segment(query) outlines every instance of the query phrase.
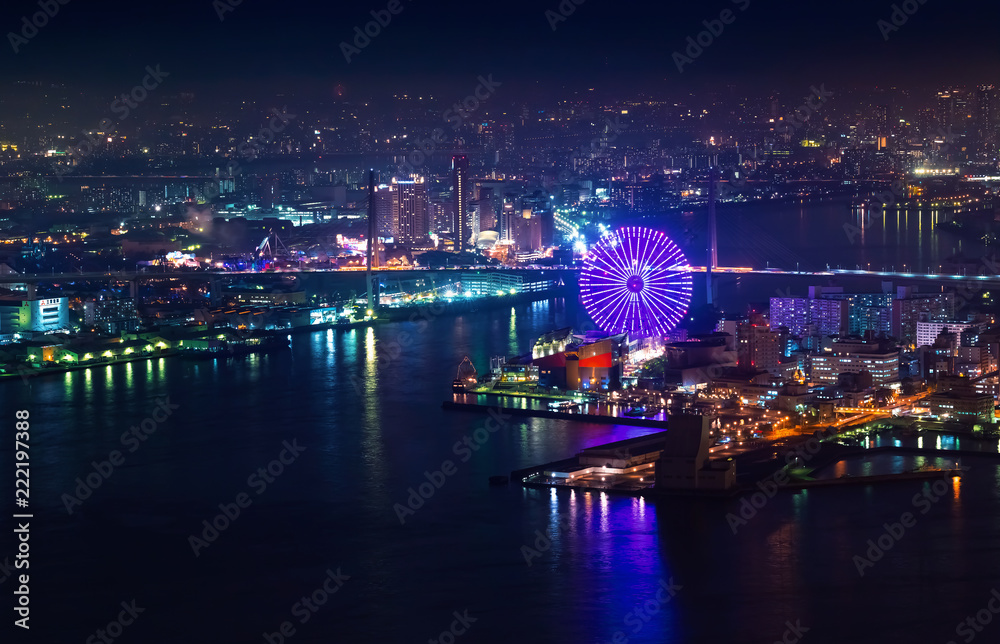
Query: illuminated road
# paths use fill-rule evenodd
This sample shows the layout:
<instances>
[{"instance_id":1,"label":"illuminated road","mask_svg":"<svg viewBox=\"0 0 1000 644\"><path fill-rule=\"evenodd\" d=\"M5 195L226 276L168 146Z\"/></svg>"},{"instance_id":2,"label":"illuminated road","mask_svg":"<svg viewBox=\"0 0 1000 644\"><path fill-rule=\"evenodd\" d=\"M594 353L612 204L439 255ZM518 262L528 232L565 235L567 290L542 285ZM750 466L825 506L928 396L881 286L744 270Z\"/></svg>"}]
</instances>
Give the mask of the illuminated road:
<instances>
[{"instance_id":1,"label":"illuminated road","mask_svg":"<svg viewBox=\"0 0 1000 644\"><path fill-rule=\"evenodd\" d=\"M147 272L128 271L33 274L10 274L0 275L0 284L21 283L52 283L78 281L117 281L175 279L191 279L233 276L362 273L367 270L363 267L347 267L338 269L290 269L279 271L236 271L214 270ZM810 277L846 276L907 279L945 282L972 281L983 283L1000 283L1000 265L997 274L972 275L939 273L924 273L890 270L844 269L840 268L817 271L772 268L758 269L750 267L713 267L713 273L720 274L799 276ZM578 272L580 267L568 266L531 266L514 268L489 266L459 266L432 268L410 267L374 269L375 274L397 274L409 272L443 272L498 271L534 272ZM708 268L701 266L693 266L688 269L691 273L706 273ZM994 268L984 265L985 270Z\"/></svg>"},{"instance_id":2,"label":"illuminated road","mask_svg":"<svg viewBox=\"0 0 1000 644\"><path fill-rule=\"evenodd\" d=\"M170 279L211 279L221 277L250 276L257 275L264 276L283 275L281 276L334 274L359 274L367 271L362 267L357 268L287 270L281 271L237 271L215 270L167 271L160 272L148 271L77 272L71 273L27 274L8 274L0 275L0 284L20 283L55 283L85 281L130 281L135 280L146 281ZM474 266L476 267L423 268L408 267L396 269L382 268L374 270L375 274L397 274L409 272L473 272L485 270L492 270L514 272L557 272L574 271L578 269L559 267L529 268L510 269L505 267Z\"/></svg>"}]
</instances>

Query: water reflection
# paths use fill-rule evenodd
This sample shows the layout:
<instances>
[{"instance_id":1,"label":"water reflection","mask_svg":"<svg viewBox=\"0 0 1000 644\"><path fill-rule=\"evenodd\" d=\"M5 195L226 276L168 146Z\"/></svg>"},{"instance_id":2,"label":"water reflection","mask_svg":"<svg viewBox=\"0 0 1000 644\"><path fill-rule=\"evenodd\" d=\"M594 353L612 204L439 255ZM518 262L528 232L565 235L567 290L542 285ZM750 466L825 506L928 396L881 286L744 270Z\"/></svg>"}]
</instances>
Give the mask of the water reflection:
<instances>
[{"instance_id":1,"label":"water reflection","mask_svg":"<svg viewBox=\"0 0 1000 644\"><path fill-rule=\"evenodd\" d=\"M515 307L511 307L509 320L508 341L508 350L510 355L516 355L521 352L521 348L519 347L517 331L517 317Z\"/></svg>"}]
</instances>

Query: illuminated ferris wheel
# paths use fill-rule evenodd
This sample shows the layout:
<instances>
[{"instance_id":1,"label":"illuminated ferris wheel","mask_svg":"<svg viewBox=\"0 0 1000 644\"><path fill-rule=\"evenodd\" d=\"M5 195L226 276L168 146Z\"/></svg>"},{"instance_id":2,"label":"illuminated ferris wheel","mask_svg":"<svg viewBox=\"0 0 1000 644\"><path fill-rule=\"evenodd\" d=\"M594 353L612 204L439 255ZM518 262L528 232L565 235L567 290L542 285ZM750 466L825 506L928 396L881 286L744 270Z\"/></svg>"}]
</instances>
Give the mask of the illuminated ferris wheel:
<instances>
[{"instance_id":1,"label":"illuminated ferris wheel","mask_svg":"<svg viewBox=\"0 0 1000 644\"><path fill-rule=\"evenodd\" d=\"M611 333L627 333L634 338L662 335L678 326L687 312L692 297L692 279L689 264L678 246L662 232L640 227L624 227L609 233L600 239L588 255L580 278L581 298L592 319L604 330Z\"/></svg>"}]
</instances>

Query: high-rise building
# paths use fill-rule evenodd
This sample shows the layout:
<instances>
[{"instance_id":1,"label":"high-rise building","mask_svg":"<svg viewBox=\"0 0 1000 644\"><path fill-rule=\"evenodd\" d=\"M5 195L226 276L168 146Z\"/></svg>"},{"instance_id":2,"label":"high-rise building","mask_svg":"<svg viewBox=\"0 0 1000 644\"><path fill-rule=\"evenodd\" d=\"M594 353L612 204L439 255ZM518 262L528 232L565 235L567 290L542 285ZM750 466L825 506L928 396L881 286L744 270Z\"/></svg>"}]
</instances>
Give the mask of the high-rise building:
<instances>
[{"instance_id":1,"label":"high-rise building","mask_svg":"<svg viewBox=\"0 0 1000 644\"><path fill-rule=\"evenodd\" d=\"M931 133L935 140L942 143L938 143L942 159L951 161L967 158L966 145L959 142L964 137L975 134L973 114L975 110L971 104L971 96L968 91L960 89L951 89L938 92L937 119L937 131Z\"/></svg>"},{"instance_id":2,"label":"high-rise building","mask_svg":"<svg viewBox=\"0 0 1000 644\"><path fill-rule=\"evenodd\" d=\"M946 132L955 127L956 123L956 103L959 92L956 90L946 90L937 92L937 126Z\"/></svg>"},{"instance_id":3,"label":"high-rise building","mask_svg":"<svg viewBox=\"0 0 1000 644\"><path fill-rule=\"evenodd\" d=\"M737 338L737 355L739 368L749 371L768 371L777 373L780 368L786 342L784 334L773 330L767 325L754 324L749 322L741 322L736 326Z\"/></svg>"},{"instance_id":4,"label":"high-rise building","mask_svg":"<svg viewBox=\"0 0 1000 644\"><path fill-rule=\"evenodd\" d=\"M916 346L920 347L934 345L938 338L943 333L950 333L955 334L957 342L962 334L970 330L979 333L982 329L982 325L977 323L935 320L937 321L918 321L916 329Z\"/></svg>"},{"instance_id":5,"label":"high-rise building","mask_svg":"<svg viewBox=\"0 0 1000 644\"><path fill-rule=\"evenodd\" d=\"M468 158L463 155L457 155L452 157L452 172L455 209L454 215L455 221L453 228L455 243L455 252L461 252L465 249L470 237L468 222L467 202L469 189L468 182L468 171L469 165Z\"/></svg>"},{"instance_id":6,"label":"high-rise building","mask_svg":"<svg viewBox=\"0 0 1000 644\"><path fill-rule=\"evenodd\" d=\"M889 129L889 107L883 104L874 106L872 122L874 133L879 141L879 150L886 146L882 144L882 140L887 138L890 134Z\"/></svg>"},{"instance_id":7,"label":"high-rise building","mask_svg":"<svg viewBox=\"0 0 1000 644\"><path fill-rule=\"evenodd\" d=\"M976 113L977 140L976 147L979 160L990 161L997 159L998 149L998 138L1000 134L998 118L998 109L999 109L997 88L993 85L982 85L977 88Z\"/></svg>"},{"instance_id":8,"label":"high-rise building","mask_svg":"<svg viewBox=\"0 0 1000 644\"><path fill-rule=\"evenodd\" d=\"M847 334L854 336L865 336L870 334L876 337L889 337L892 333L892 307L893 293L870 293L852 294L836 293L823 293L822 298L827 299L845 300L848 304L848 323Z\"/></svg>"},{"instance_id":9,"label":"high-rise building","mask_svg":"<svg viewBox=\"0 0 1000 644\"><path fill-rule=\"evenodd\" d=\"M808 298L772 298L770 315L771 327L787 326L792 334L801 337L809 336L846 335L885 337L892 336L904 344L914 344L917 339L917 323L922 320L951 320L954 313L954 293L921 294L914 292L913 287L899 287L895 292L854 294L844 293L840 287L810 287Z\"/></svg>"},{"instance_id":10,"label":"high-rise building","mask_svg":"<svg viewBox=\"0 0 1000 644\"><path fill-rule=\"evenodd\" d=\"M258 191L259 206L263 209L272 209L281 202L281 182L279 176L271 174L259 176Z\"/></svg>"},{"instance_id":11,"label":"high-rise building","mask_svg":"<svg viewBox=\"0 0 1000 644\"><path fill-rule=\"evenodd\" d=\"M514 220L514 234L513 238L519 251L524 252L537 251L541 249L541 218L533 214L530 209L522 210L522 216Z\"/></svg>"},{"instance_id":12,"label":"high-rise building","mask_svg":"<svg viewBox=\"0 0 1000 644\"><path fill-rule=\"evenodd\" d=\"M520 214L515 208L512 202L506 201L503 206L500 217L500 237L502 241L511 242L515 242L515 225Z\"/></svg>"},{"instance_id":13,"label":"high-rise building","mask_svg":"<svg viewBox=\"0 0 1000 644\"><path fill-rule=\"evenodd\" d=\"M799 337L810 336L825 336L843 334L847 328L848 314L848 302L840 300L819 299L816 293L811 293L809 298L783 297L771 298L770 311L771 326L775 328L783 326L788 327L791 334Z\"/></svg>"},{"instance_id":14,"label":"high-rise building","mask_svg":"<svg viewBox=\"0 0 1000 644\"><path fill-rule=\"evenodd\" d=\"M396 201L397 205L395 218L398 222L398 233L397 242L404 245L422 244L426 240L428 232L427 217L427 202L426 185L422 176L412 180L394 180L398 197Z\"/></svg>"},{"instance_id":15,"label":"high-rise building","mask_svg":"<svg viewBox=\"0 0 1000 644\"><path fill-rule=\"evenodd\" d=\"M375 202L375 211L378 235L384 238L398 237L397 203L398 199L398 193L395 185L384 185L376 186L374 198Z\"/></svg>"},{"instance_id":16,"label":"high-rise building","mask_svg":"<svg viewBox=\"0 0 1000 644\"><path fill-rule=\"evenodd\" d=\"M473 242L478 241L481 232L480 223L480 214L481 210L480 206L480 202L476 200L468 201L468 209L470 220L471 238Z\"/></svg>"},{"instance_id":17,"label":"high-rise building","mask_svg":"<svg viewBox=\"0 0 1000 644\"><path fill-rule=\"evenodd\" d=\"M492 230L496 228L496 216L493 207L492 200L487 198L481 198L473 204L478 207L477 213L478 219L478 229L480 232L488 230Z\"/></svg>"},{"instance_id":18,"label":"high-rise building","mask_svg":"<svg viewBox=\"0 0 1000 644\"><path fill-rule=\"evenodd\" d=\"M904 344L915 344L917 340L917 323L923 319L929 321L936 321L953 320L955 308L955 298L953 293L915 294L909 287L899 287L897 297L892 303L892 335Z\"/></svg>"},{"instance_id":19,"label":"high-rise building","mask_svg":"<svg viewBox=\"0 0 1000 644\"><path fill-rule=\"evenodd\" d=\"M102 332L115 335L124 332L129 332L138 330L141 324L134 298L123 298L107 299L101 298L84 302L84 322L88 325L98 327Z\"/></svg>"},{"instance_id":20,"label":"high-rise building","mask_svg":"<svg viewBox=\"0 0 1000 644\"><path fill-rule=\"evenodd\" d=\"M438 235L451 234L454 223L454 200L449 196L439 195L429 199L428 221L431 227L431 231Z\"/></svg>"},{"instance_id":21,"label":"high-rise building","mask_svg":"<svg viewBox=\"0 0 1000 644\"><path fill-rule=\"evenodd\" d=\"M878 343L850 340L834 342L831 351L811 356L811 364L810 375L813 382L827 384L836 384L841 374L866 372L871 375L873 384L877 386L883 386L899 381L900 354L898 349L891 349Z\"/></svg>"}]
</instances>

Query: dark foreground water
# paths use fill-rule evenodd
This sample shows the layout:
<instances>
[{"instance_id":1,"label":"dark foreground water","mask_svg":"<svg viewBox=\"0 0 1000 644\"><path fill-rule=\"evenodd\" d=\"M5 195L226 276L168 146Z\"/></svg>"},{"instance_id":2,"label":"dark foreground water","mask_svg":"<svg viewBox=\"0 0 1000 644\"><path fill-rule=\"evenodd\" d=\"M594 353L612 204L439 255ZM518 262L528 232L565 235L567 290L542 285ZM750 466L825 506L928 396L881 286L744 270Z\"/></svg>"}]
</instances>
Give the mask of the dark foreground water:
<instances>
[{"instance_id":1,"label":"dark foreground water","mask_svg":"<svg viewBox=\"0 0 1000 644\"><path fill-rule=\"evenodd\" d=\"M2 641L81 642L119 617L123 600L145 609L115 642L274 643L284 621L291 642L433 642L467 610L469 627L457 642L639 642L772 642L783 638L789 623L809 629L802 642L947 642L959 621L985 607L1000 578L1000 469L996 460L965 458L970 473L931 503L913 500L928 484L916 482L779 494L751 516L739 499L720 501L673 499L654 502L599 494L489 487L488 476L572 455L583 447L642 434L642 428L509 419L473 453L454 446L484 426L488 416L440 410L459 362L467 353L481 369L491 355L525 350L540 332L578 322L575 306L555 301L416 324L296 336L291 352L219 363L172 359L37 379L30 386L3 384L3 427L11 438L16 408L32 412L31 632ZM115 449L123 451L124 464L68 515L65 496ZM907 510L917 522L861 577L855 559ZM243 492L250 505L195 554L190 539ZM402 524L395 508L448 460L442 487ZM149 417L165 398L178 406L144 443L121 443L122 434ZM341 574L339 589L314 613L299 601L323 586L329 571ZM0 454L3 489L12 494L13 456L9 439ZM0 557L15 558L15 543L7 500ZM6 603L13 604L14 579L0 583ZM980 634L984 643L1000 636L1000 623ZM277 476L248 478L271 462ZM745 525L726 516L744 510ZM296 458L284 444L305 448Z\"/></svg>"}]
</instances>

